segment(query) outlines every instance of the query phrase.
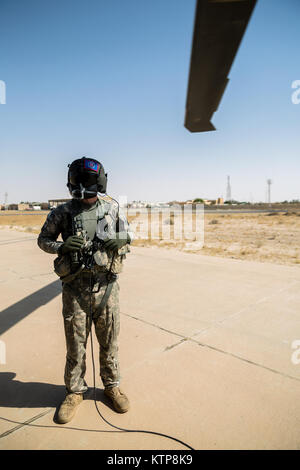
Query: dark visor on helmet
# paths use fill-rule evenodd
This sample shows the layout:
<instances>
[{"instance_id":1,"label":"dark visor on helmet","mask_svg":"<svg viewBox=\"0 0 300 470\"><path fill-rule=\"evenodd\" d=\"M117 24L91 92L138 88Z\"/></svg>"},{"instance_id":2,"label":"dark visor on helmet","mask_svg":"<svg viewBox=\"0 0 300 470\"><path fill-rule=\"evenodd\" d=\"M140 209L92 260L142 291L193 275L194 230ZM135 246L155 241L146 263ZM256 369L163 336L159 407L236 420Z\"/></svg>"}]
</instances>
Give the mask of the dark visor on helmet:
<instances>
[{"instance_id":1,"label":"dark visor on helmet","mask_svg":"<svg viewBox=\"0 0 300 470\"><path fill-rule=\"evenodd\" d=\"M91 186L97 184L97 174L95 174L87 172L75 173L75 172L70 174L70 183L75 186L76 184L76 186L81 184L86 187Z\"/></svg>"}]
</instances>

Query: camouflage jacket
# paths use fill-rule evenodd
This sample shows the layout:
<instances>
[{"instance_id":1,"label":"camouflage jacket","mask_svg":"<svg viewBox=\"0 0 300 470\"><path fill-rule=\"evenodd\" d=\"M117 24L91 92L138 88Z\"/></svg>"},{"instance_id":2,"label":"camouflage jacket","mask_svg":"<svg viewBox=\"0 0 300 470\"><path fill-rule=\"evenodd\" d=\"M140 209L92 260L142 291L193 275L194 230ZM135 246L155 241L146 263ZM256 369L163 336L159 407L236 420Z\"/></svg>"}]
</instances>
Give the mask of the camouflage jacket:
<instances>
[{"instance_id":1,"label":"camouflage jacket","mask_svg":"<svg viewBox=\"0 0 300 470\"><path fill-rule=\"evenodd\" d=\"M38 237L38 246L47 253L58 254L59 249L62 244L69 236L74 235L73 222L73 217L77 215L82 211L82 207L80 201L73 199L65 203L60 205L49 213ZM97 204L99 204L105 214L108 214L115 223L115 228L117 232L126 230L130 238L130 242L134 238L126 218L122 211L118 211L118 207L116 203L109 199L104 197L104 198L98 196ZM63 241L56 241L60 234Z\"/></svg>"}]
</instances>

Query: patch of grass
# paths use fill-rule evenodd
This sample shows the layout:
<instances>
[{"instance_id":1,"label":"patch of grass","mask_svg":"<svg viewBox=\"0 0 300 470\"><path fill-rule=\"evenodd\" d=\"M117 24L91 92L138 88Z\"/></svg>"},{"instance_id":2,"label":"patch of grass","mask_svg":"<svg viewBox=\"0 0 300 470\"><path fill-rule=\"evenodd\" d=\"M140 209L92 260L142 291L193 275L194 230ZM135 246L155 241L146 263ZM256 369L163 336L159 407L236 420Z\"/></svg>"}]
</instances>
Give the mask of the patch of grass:
<instances>
[{"instance_id":1,"label":"patch of grass","mask_svg":"<svg viewBox=\"0 0 300 470\"><path fill-rule=\"evenodd\" d=\"M252 255L256 253L256 250L254 250L247 248L242 248L240 251L240 255L243 256Z\"/></svg>"},{"instance_id":2,"label":"patch of grass","mask_svg":"<svg viewBox=\"0 0 300 470\"><path fill-rule=\"evenodd\" d=\"M282 215L287 216L292 216L294 215L299 216L300 214L299 212L295 211L288 211L286 212Z\"/></svg>"}]
</instances>

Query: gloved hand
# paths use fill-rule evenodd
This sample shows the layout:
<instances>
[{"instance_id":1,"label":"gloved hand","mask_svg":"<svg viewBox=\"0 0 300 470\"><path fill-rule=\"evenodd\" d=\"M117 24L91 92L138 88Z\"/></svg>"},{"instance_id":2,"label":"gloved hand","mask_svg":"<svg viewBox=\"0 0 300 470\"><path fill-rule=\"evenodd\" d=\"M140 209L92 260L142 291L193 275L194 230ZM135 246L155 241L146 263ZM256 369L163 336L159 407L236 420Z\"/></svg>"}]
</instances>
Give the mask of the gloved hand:
<instances>
[{"instance_id":1,"label":"gloved hand","mask_svg":"<svg viewBox=\"0 0 300 470\"><path fill-rule=\"evenodd\" d=\"M69 252L75 252L80 251L83 246L84 242L83 238L75 235L71 236L70 235L64 243L63 243L59 249L59 254L63 255Z\"/></svg>"},{"instance_id":2,"label":"gloved hand","mask_svg":"<svg viewBox=\"0 0 300 470\"><path fill-rule=\"evenodd\" d=\"M109 238L104 241L104 245L107 250L115 251L116 252L125 245L130 242L130 238L127 232L120 232L116 234L116 238Z\"/></svg>"}]
</instances>

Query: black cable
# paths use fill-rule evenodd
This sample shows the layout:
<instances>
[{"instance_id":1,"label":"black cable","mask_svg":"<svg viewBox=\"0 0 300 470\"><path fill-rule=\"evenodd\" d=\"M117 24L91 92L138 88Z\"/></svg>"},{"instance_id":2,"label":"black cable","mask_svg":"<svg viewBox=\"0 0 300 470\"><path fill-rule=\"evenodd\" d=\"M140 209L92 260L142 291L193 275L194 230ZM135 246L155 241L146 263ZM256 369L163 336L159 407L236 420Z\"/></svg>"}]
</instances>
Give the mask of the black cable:
<instances>
[{"instance_id":1,"label":"black cable","mask_svg":"<svg viewBox=\"0 0 300 470\"><path fill-rule=\"evenodd\" d=\"M98 430L79 428L68 426L63 427L55 425L40 425L28 423L21 423L4 418L0 417L0 419L18 424L22 424L28 426L43 428L57 428L62 429L75 430L87 432L110 432L108 433L119 432L142 433L155 435L167 438L175 441L181 444L191 450L196 450L182 440L181 440L166 434L154 431L134 429L128 429L119 427L112 424L107 420L104 417L101 413L98 407L96 397L96 388L95 367L94 352L93 348L92 329L93 318L92 317L92 276L91 265L90 268L90 292L89 290L90 297L89 314L90 320L90 324L87 331L90 331L91 343L91 352L93 371L93 387L94 403L97 411L102 420L109 425L118 431L102 430ZM110 267L109 272L111 272L112 266L114 259L115 255L113 255L112 260ZM5 437L6 433L3 433L0 438ZM118 202L114 199L117 203L119 208Z\"/></svg>"},{"instance_id":2,"label":"black cable","mask_svg":"<svg viewBox=\"0 0 300 470\"><path fill-rule=\"evenodd\" d=\"M96 397L96 388L95 369L94 352L93 348L92 329L92 297L92 272L90 271L90 312L90 326L91 348L91 352L93 371L93 387L94 403L97 411L102 420L109 425L114 428L119 430L118 432L144 433L161 436L175 441L181 444L191 450L195 450L192 447L181 440L166 434L158 432L146 430L134 429L128 429L119 427L112 424L107 420L104 417L101 413L98 407ZM114 255L108 272L111 272L112 266L114 259ZM119 209L119 203L114 199L117 203Z\"/></svg>"},{"instance_id":3,"label":"black cable","mask_svg":"<svg viewBox=\"0 0 300 470\"><path fill-rule=\"evenodd\" d=\"M123 432L140 433L144 433L156 435L164 437L175 441L181 444L191 450L196 450L193 448L189 445L181 440L166 434L158 432L148 430L132 429L128 429L119 427L112 424L106 419L104 417L101 413L98 407L96 397L95 371L95 367L93 347L92 332L92 328L91 331L91 351L93 370L93 382L94 402L95 406L98 413L104 422L111 426L112 427L119 430L114 432Z\"/></svg>"},{"instance_id":4,"label":"black cable","mask_svg":"<svg viewBox=\"0 0 300 470\"><path fill-rule=\"evenodd\" d=\"M91 429L72 427L73 426L44 425L32 424L28 422L19 422L2 417L0 417L1 420L24 426L28 426L42 428L46 428L53 429L51 428L62 429L73 430L77 431L88 432L105 433L103 432L112 433L116 433L121 431L107 430ZM8 430L0 435L0 439L5 437L12 432L12 430Z\"/></svg>"}]
</instances>

